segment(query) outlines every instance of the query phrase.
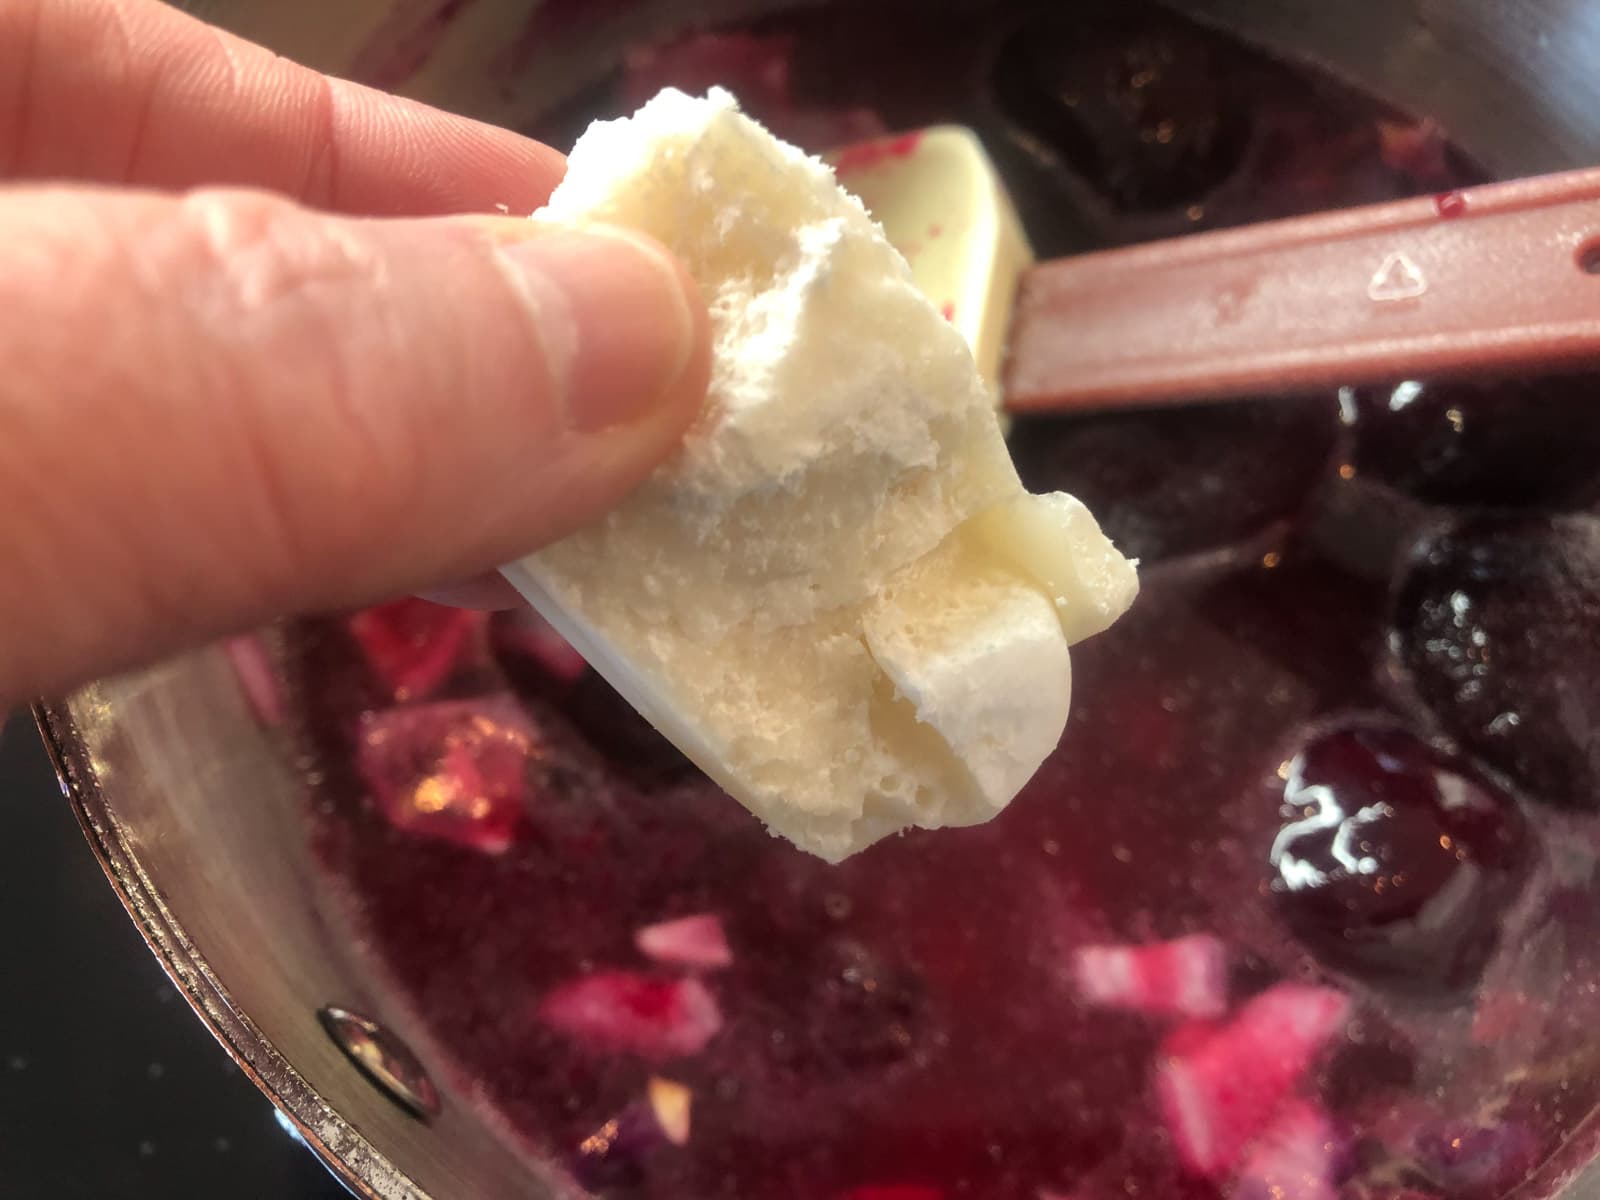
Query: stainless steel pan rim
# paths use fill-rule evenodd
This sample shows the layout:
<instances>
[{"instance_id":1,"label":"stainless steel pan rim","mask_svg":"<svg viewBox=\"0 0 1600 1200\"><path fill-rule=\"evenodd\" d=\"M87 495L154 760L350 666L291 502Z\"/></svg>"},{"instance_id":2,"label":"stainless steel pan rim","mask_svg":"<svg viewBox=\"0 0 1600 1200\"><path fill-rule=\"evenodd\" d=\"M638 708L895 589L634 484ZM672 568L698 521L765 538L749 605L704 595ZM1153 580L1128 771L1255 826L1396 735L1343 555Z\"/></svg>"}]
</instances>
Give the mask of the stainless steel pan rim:
<instances>
[{"instance_id":1,"label":"stainless steel pan rim","mask_svg":"<svg viewBox=\"0 0 1600 1200\"><path fill-rule=\"evenodd\" d=\"M319 1095L238 1007L162 898L95 779L85 747L66 705L40 701L31 709L62 790L112 888L165 973L227 1055L289 1123L300 1140L352 1194L364 1200L429 1200L381 1153Z\"/></svg>"}]
</instances>

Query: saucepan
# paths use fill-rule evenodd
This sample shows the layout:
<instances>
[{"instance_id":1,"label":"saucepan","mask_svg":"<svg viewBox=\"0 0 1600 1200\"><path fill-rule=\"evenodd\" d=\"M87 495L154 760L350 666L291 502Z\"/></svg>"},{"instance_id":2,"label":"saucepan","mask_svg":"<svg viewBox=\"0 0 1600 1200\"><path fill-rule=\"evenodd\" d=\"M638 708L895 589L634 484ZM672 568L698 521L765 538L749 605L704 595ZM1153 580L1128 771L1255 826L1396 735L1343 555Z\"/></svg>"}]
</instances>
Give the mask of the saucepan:
<instances>
[{"instance_id":1,"label":"saucepan","mask_svg":"<svg viewBox=\"0 0 1600 1200\"><path fill-rule=\"evenodd\" d=\"M386 1200L533 1200L578 1194L564 1167L529 1153L473 1096L474 1081L451 1066L432 1032L362 952L359 937L330 902L306 832L319 766L289 722L263 725L240 690L237 645L194 652L36 706L38 722L89 842L134 922L199 1018L325 1163L358 1195ZM1506 178L1600 163L1600 8L1585 0L1174 0L1168 8L1280 61L1307 69L1442 127L1480 176ZM611 83L630 48L662 44L698 28L740 28L802 10L825 20L821 0L455 0L191 0L194 13L310 65L553 140L569 139L615 98ZM1000 8L1018 23L1043 13L1056 22L1105 20L1120 6L1067 0L1032 5L884 0L882 8L904 22L905 36L883 46L885 73L945 72L922 29L969 27L978 62ZM1580 1122L1568 1146L1543 1167L1540 1196L1600 1197L1600 1165L1587 1162L1597 1143ZM284 631L264 630L252 649L275 661Z\"/></svg>"}]
</instances>

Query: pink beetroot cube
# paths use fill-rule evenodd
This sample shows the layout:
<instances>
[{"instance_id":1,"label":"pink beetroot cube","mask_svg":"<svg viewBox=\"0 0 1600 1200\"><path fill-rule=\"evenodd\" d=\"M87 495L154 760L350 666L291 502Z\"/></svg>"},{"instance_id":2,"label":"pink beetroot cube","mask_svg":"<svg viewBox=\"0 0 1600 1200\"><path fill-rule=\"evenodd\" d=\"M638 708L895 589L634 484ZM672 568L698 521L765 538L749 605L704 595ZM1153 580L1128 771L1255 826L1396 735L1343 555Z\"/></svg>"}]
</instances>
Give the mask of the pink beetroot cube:
<instances>
[{"instance_id":1,"label":"pink beetroot cube","mask_svg":"<svg viewBox=\"0 0 1600 1200\"><path fill-rule=\"evenodd\" d=\"M381 814L395 828L490 853L501 853L510 846L526 812L529 768L539 746L536 733L513 697L503 694L481 698L406 706L365 714L359 723L358 768Z\"/></svg>"},{"instance_id":2,"label":"pink beetroot cube","mask_svg":"<svg viewBox=\"0 0 1600 1200\"><path fill-rule=\"evenodd\" d=\"M1181 1163L1192 1172L1212 1178L1223 1178L1236 1167L1245 1148L1266 1129L1320 1052L1346 1020L1350 1004L1345 994L1327 987L1282 982L1248 1001L1227 1024L1211 1029L1179 1028L1163 1049L1157 1070L1156 1087L1160 1106Z\"/></svg>"}]
</instances>

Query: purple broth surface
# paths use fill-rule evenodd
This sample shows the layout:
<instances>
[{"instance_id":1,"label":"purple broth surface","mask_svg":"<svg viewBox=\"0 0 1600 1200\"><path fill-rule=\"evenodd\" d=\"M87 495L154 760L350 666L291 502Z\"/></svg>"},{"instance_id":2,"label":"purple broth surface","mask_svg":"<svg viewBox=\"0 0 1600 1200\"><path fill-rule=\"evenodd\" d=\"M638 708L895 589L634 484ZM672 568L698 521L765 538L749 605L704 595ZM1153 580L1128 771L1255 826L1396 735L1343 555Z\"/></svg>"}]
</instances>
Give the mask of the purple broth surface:
<instances>
[{"instance_id":1,"label":"purple broth surface","mask_svg":"<svg viewBox=\"0 0 1600 1200\"><path fill-rule=\"evenodd\" d=\"M1600 838L1600 528L1589 471L1525 469L1539 448L1600 444L1600 411L1581 380L1524 380L1464 388L1252 401L1165 412L1018 421L1012 445L1029 486L1078 493L1142 565L1143 594L1119 625L1075 650L1074 708L1063 743L1002 817L975 829L906 833L832 868L770 837L536 625L407 607L300 626L291 669L317 771L312 834L332 892L378 971L426 1024L437 1057L535 1154L555 1158L597 1195L655 1200L1093 1200L1100 1197L1497 1200L1561 1148L1600 1100L1599 965L1591 889ZM1088 36L1070 38L1047 17L1020 31L1000 5L994 30L974 39L928 15L915 36L923 75L848 70L893 32L881 19L796 17L741 39L657 50L594 104L611 110L667 81L731 83L781 133L967 121L989 140L1043 254L1460 186L1477 177L1429 128L1144 9L1112 8ZM1226 956L1226 1016L1192 1014L1164 943L1201 933ZM654 962L635 941L640 927L702 913L721 925L731 962ZM693 1112L686 1141L649 1107L651 1078L687 1087ZM1085 978L1081 949L1130 946L1133 976ZM1170 1098L1179 1066L1210 1101L1176 1115Z\"/></svg>"}]
</instances>

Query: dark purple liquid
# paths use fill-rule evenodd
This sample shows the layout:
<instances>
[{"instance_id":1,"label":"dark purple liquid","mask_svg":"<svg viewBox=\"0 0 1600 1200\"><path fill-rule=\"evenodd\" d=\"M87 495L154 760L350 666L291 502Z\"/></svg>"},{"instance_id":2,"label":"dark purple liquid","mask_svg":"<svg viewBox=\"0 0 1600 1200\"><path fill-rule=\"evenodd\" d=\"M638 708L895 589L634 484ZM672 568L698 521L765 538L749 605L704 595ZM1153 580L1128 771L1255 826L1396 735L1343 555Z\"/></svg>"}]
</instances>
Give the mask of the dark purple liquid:
<instances>
[{"instance_id":1,"label":"dark purple liquid","mask_svg":"<svg viewBox=\"0 0 1600 1200\"><path fill-rule=\"evenodd\" d=\"M902 836L831 868L770 838L538 626L406 605L301 629L295 672L323 782L314 811L317 850L378 971L417 1009L441 1055L526 1141L599 1195L667 1200L895 1200L1242 1197L1495 1200L1553 1156L1600 1100L1600 957L1590 884L1600 847L1600 522L1592 512L1600 414L1585 380L1418 388L1137 414L1019 421L1012 444L1030 486L1078 493L1143 567L1143 595L1121 624L1075 651L1075 706L1063 744L1007 812L986 827ZM1460 185L1474 177L1430 130L1167 19L1110 7L1101 25L1038 23L961 37L923 5L910 52L873 60L895 26L834 14L637 59L633 88L727 80L780 132L968 120L991 142L1043 253ZM639 929L697 914L710 920L640 938ZM891 66L852 74L852 54Z\"/></svg>"}]
</instances>

